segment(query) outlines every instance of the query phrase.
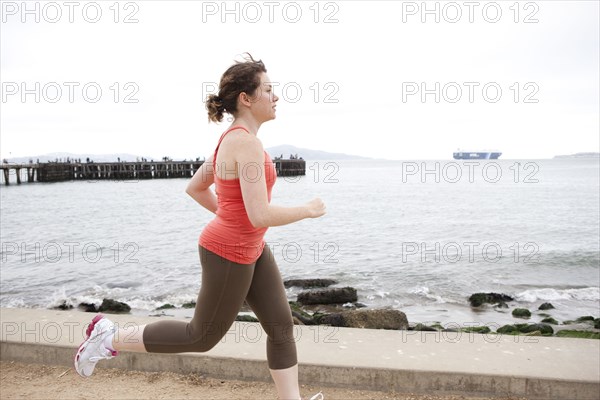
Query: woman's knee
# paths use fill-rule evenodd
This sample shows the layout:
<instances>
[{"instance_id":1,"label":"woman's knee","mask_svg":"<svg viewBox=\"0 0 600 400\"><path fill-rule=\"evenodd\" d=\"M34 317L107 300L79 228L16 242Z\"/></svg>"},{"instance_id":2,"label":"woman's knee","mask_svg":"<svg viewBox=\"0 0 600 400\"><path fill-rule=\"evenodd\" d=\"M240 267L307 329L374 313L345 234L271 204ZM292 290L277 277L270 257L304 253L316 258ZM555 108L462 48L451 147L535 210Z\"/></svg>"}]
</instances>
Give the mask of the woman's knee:
<instances>
[{"instance_id":1,"label":"woman's knee","mask_svg":"<svg viewBox=\"0 0 600 400\"><path fill-rule=\"evenodd\" d=\"M293 341L295 337L295 326L291 318L288 320L283 320L278 322L272 323L261 323L269 341L276 343L283 343Z\"/></svg>"},{"instance_id":2,"label":"woman's knee","mask_svg":"<svg viewBox=\"0 0 600 400\"><path fill-rule=\"evenodd\" d=\"M200 326L190 321L190 341L193 352L206 352L215 347L227 332L229 327L222 323L204 323Z\"/></svg>"}]
</instances>

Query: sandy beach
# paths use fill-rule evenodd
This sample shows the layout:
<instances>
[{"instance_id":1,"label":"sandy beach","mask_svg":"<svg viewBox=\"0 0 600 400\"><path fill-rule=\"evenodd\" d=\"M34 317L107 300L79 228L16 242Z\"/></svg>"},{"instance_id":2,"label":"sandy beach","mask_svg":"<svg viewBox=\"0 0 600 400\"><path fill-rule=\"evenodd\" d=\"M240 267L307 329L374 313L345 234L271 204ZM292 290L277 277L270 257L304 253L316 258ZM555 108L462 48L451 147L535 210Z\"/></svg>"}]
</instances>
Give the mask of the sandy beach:
<instances>
[{"instance_id":1,"label":"sandy beach","mask_svg":"<svg viewBox=\"0 0 600 400\"><path fill-rule=\"evenodd\" d=\"M92 399L96 400L109 399L228 399L277 399L273 383L215 379L193 374L179 374L168 372L159 373L132 371L110 368L98 368L91 378L85 379L78 376L72 368L61 366L25 363L10 361L1 361L0 366L1 399ZM482 397L417 395L409 393L397 393L302 385L302 394L305 398L322 390L326 400L335 399L443 400L485 400L493 398ZM494 398L496 400L522 400L526 398L510 397Z\"/></svg>"}]
</instances>

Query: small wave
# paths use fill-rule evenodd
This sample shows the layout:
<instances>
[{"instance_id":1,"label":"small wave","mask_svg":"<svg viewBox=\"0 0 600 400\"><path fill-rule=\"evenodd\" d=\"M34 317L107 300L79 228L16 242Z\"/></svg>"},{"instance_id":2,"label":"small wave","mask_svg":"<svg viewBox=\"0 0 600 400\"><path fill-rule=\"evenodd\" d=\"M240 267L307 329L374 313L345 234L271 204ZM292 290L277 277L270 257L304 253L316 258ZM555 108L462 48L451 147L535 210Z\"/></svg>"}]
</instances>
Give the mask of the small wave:
<instances>
[{"instance_id":1,"label":"small wave","mask_svg":"<svg viewBox=\"0 0 600 400\"><path fill-rule=\"evenodd\" d=\"M46 306L46 308L54 308L64 304L68 306L75 306L72 299L68 296L67 296L65 288L60 289L56 290L52 293L51 297Z\"/></svg>"},{"instance_id":2,"label":"small wave","mask_svg":"<svg viewBox=\"0 0 600 400\"><path fill-rule=\"evenodd\" d=\"M147 299L133 298L131 299L121 300L130 306L131 308L141 310L149 311L153 310L167 302L156 301L158 300Z\"/></svg>"},{"instance_id":3,"label":"small wave","mask_svg":"<svg viewBox=\"0 0 600 400\"><path fill-rule=\"evenodd\" d=\"M541 300L545 301L560 300L596 301L600 300L600 287L587 287L585 288L567 289L559 290L552 288L530 289L517 294L515 298L519 301L528 302L532 303Z\"/></svg>"},{"instance_id":4,"label":"small wave","mask_svg":"<svg viewBox=\"0 0 600 400\"><path fill-rule=\"evenodd\" d=\"M446 302L441 296L432 294L431 295L430 290L428 287L420 286L421 287L416 287L410 290L409 293L424 297L428 299L433 300L437 303L444 303Z\"/></svg>"},{"instance_id":5,"label":"small wave","mask_svg":"<svg viewBox=\"0 0 600 400\"><path fill-rule=\"evenodd\" d=\"M387 298L390 294L390 293L385 291L377 290L374 294L368 295L366 297L368 300L383 299Z\"/></svg>"},{"instance_id":6,"label":"small wave","mask_svg":"<svg viewBox=\"0 0 600 400\"><path fill-rule=\"evenodd\" d=\"M95 286L85 294L75 295L69 295L64 287L57 289L51 294L50 298L46 304L46 308L55 308L63 305L77 307L80 303L93 304L97 307L101 305L104 298L115 299L113 300L121 301L122 293L128 290L120 287L116 287L111 289L108 289L98 285Z\"/></svg>"},{"instance_id":7,"label":"small wave","mask_svg":"<svg viewBox=\"0 0 600 400\"><path fill-rule=\"evenodd\" d=\"M104 298L110 298L127 304L133 309L150 311L154 310L158 307L168 303L180 308L185 303L197 300L197 293L180 294L169 296L161 296L161 298L154 298L143 296L126 297L116 296L98 296L94 294L90 295L86 295L68 296L63 289L54 293L50 301L46 304L46 308L55 308L59 306L64 305L75 307L82 303L93 304L98 308L102 303ZM24 307L25 303L21 300L18 302L13 300L12 304L5 307Z\"/></svg>"},{"instance_id":8,"label":"small wave","mask_svg":"<svg viewBox=\"0 0 600 400\"><path fill-rule=\"evenodd\" d=\"M177 294L161 296L159 298L146 296L125 298L121 300L129 305L134 309L151 311L165 304L170 304L179 308L185 303L192 302L196 302L198 295L197 291L188 291L190 292L177 293Z\"/></svg>"},{"instance_id":9,"label":"small wave","mask_svg":"<svg viewBox=\"0 0 600 400\"><path fill-rule=\"evenodd\" d=\"M2 299L1 304L2 307L9 308L30 308L31 306L25 303L25 301L21 298L10 298L6 299Z\"/></svg>"},{"instance_id":10,"label":"small wave","mask_svg":"<svg viewBox=\"0 0 600 400\"><path fill-rule=\"evenodd\" d=\"M81 303L90 304L94 304L98 308L102 303L103 299L96 297L83 295L77 296L69 296L65 295L63 296L59 295L55 295L46 305L45 307L50 309L65 305L65 306L76 307Z\"/></svg>"}]
</instances>

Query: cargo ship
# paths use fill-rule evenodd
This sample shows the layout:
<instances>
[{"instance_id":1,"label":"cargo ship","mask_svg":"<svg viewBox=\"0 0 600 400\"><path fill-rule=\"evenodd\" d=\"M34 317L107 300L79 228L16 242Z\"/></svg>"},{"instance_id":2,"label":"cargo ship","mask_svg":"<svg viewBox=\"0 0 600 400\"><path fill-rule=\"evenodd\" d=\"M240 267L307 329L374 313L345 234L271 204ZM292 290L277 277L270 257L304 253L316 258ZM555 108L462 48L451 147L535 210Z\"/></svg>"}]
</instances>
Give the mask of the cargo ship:
<instances>
[{"instance_id":1,"label":"cargo ship","mask_svg":"<svg viewBox=\"0 0 600 400\"><path fill-rule=\"evenodd\" d=\"M453 153L453 158L456 159L498 159L502 153L498 151L464 151L460 149Z\"/></svg>"}]
</instances>

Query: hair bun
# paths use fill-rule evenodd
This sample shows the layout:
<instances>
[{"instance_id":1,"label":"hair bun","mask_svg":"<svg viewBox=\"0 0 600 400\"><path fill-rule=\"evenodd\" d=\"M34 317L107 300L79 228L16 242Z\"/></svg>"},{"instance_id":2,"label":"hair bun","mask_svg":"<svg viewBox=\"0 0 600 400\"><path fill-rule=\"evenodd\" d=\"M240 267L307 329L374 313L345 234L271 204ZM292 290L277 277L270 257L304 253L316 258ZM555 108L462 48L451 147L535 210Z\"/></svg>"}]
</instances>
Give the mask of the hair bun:
<instances>
[{"instance_id":1,"label":"hair bun","mask_svg":"<svg viewBox=\"0 0 600 400\"><path fill-rule=\"evenodd\" d=\"M225 110L224 106L223 101L219 96L214 94L211 94L207 96L206 104L205 105L208 112L208 117L210 121L217 122L221 122L223 118L223 114Z\"/></svg>"}]
</instances>

